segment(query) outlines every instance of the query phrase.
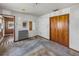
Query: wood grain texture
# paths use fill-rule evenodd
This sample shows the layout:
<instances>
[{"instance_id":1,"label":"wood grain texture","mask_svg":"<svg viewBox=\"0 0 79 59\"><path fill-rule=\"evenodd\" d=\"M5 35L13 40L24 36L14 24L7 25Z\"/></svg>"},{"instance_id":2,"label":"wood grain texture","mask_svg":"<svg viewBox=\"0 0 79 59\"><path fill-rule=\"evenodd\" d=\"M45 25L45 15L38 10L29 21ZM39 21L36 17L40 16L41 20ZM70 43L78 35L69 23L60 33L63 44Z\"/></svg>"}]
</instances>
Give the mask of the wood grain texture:
<instances>
[{"instance_id":1,"label":"wood grain texture","mask_svg":"<svg viewBox=\"0 0 79 59\"><path fill-rule=\"evenodd\" d=\"M69 47L69 14L64 14L66 15L55 16L50 18L50 38L51 40L59 43L67 47Z\"/></svg>"}]
</instances>

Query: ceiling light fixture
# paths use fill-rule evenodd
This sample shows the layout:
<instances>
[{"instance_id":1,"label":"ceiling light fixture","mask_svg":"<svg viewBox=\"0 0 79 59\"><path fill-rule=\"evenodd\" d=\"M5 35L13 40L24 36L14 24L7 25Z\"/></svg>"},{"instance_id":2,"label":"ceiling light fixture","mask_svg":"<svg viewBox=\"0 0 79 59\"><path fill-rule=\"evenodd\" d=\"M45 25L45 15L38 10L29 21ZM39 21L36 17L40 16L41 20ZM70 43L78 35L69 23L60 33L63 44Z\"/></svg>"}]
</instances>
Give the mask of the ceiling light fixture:
<instances>
[{"instance_id":1,"label":"ceiling light fixture","mask_svg":"<svg viewBox=\"0 0 79 59\"><path fill-rule=\"evenodd\" d=\"M34 6L37 8L39 4L40 3L34 3Z\"/></svg>"},{"instance_id":2,"label":"ceiling light fixture","mask_svg":"<svg viewBox=\"0 0 79 59\"><path fill-rule=\"evenodd\" d=\"M27 10L25 9L20 9L24 12Z\"/></svg>"},{"instance_id":3,"label":"ceiling light fixture","mask_svg":"<svg viewBox=\"0 0 79 59\"><path fill-rule=\"evenodd\" d=\"M60 9L56 9L52 11L54 11L54 12L59 10Z\"/></svg>"}]
</instances>

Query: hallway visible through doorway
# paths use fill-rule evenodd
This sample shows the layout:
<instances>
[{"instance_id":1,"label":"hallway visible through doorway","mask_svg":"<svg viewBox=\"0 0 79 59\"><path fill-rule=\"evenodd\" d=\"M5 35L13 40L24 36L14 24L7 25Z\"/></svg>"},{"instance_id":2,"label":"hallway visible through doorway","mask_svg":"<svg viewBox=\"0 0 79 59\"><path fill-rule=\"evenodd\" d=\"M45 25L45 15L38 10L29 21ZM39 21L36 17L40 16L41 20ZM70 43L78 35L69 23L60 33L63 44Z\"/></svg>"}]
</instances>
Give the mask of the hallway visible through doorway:
<instances>
[{"instance_id":1,"label":"hallway visible through doorway","mask_svg":"<svg viewBox=\"0 0 79 59\"><path fill-rule=\"evenodd\" d=\"M1 42L0 42L1 44L4 40L5 42L5 38L13 37L11 41L14 41L15 35L15 17L11 15L2 15L1 14L2 18L1 20L3 21L1 24L1 28L2 26L1 30L4 32L1 32L3 36L1 37L3 38ZM10 39L9 40L10 42Z\"/></svg>"}]
</instances>

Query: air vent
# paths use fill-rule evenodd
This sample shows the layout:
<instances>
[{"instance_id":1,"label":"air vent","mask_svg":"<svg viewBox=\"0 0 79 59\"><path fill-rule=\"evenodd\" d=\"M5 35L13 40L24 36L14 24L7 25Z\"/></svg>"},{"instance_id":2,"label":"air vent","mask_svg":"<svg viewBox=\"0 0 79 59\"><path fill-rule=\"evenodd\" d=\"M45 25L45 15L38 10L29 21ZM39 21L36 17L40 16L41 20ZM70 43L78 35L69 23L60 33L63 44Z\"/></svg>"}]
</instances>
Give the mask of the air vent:
<instances>
[{"instance_id":1,"label":"air vent","mask_svg":"<svg viewBox=\"0 0 79 59\"><path fill-rule=\"evenodd\" d=\"M56 10L52 10L55 12L59 10L60 9L54 9Z\"/></svg>"}]
</instances>

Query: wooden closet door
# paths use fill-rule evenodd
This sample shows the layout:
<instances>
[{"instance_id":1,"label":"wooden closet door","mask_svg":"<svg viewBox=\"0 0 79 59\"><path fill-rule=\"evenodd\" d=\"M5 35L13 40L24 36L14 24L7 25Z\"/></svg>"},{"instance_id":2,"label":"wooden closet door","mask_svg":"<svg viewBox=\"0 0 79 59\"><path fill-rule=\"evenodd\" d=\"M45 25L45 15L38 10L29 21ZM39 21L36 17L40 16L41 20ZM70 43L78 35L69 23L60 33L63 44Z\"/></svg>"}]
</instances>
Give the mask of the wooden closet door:
<instances>
[{"instance_id":1,"label":"wooden closet door","mask_svg":"<svg viewBox=\"0 0 79 59\"><path fill-rule=\"evenodd\" d=\"M60 30L59 36L60 36L59 40L61 40L59 42L65 46L67 46L68 48L69 44L69 32L68 29L69 29L68 25L69 27L68 23L69 19L69 15L67 14L65 15L59 16L59 21L61 26L59 27L61 27Z\"/></svg>"},{"instance_id":2,"label":"wooden closet door","mask_svg":"<svg viewBox=\"0 0 79 59\"><path fill-rule=\"evenodd\" d=\"M57 16L49 18L51 19L50 22L50 36L51 40L61 44L67 47L69 47L69 31L68 30L69 28L68 25L69 27L68 23L69 19L69 15L67 14L65 15Z\"/></svg>"},{"instance_id":3,"label":"wooden closet door","mask_svg":"<svg viewBox=\"0 0 79 59\"><path fill-rule=\"evenodd\" d=\"M59 16L54 16L56 17L51 17L50 24L51 22L50 27L51 25L50 30L51 28L50 32L51 34L50 33L51 37L51 40L57 42L58 40L58 34L57 27L57 23L58 19L57 21L58 17Z\"/></svg>"}]
</instances>

